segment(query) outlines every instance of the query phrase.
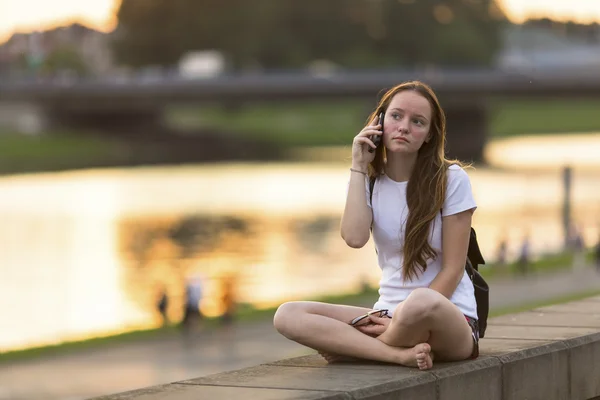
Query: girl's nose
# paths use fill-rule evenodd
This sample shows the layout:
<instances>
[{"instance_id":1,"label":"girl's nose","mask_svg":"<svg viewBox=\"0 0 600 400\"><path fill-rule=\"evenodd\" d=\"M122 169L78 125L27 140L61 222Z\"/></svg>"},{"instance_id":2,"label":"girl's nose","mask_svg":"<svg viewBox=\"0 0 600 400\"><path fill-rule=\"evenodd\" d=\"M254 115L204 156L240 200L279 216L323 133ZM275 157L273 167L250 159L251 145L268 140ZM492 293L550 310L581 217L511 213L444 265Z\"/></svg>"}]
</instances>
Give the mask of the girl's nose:
<instances>
[{"instance_id":1,"label":"girl's nose","mask_svg":"<svg viewBox=\"0 0 600 400\"><path fill-rule=\"evenodd\" d=\"M402 121L397 126L398 131L404 133L408 132L408 127L406 122Z\"/></svg>"}]
</instances>

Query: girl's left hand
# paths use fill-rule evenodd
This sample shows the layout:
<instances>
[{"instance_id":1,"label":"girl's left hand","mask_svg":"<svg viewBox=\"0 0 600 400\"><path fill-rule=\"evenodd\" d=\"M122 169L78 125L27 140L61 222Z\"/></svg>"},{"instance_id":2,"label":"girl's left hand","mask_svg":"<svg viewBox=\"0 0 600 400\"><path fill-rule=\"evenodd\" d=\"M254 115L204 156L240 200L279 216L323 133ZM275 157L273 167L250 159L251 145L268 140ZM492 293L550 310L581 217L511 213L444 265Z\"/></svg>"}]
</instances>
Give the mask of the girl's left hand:
<instances>
[{"instance_id":1,"label":"girl's left hand","mask_svg":"<svg viewBox=\"0 0 600 400\"><path fill-rule=\"evenodd\" d=\"M390 322L391 322L391 318L387 317L382 318L377 316L372 315L368 317L369 319L369 323L361 325L356 327L359 331L372 337L377 337L385 332L389 326Z\"/></svg>"}]
</instances>

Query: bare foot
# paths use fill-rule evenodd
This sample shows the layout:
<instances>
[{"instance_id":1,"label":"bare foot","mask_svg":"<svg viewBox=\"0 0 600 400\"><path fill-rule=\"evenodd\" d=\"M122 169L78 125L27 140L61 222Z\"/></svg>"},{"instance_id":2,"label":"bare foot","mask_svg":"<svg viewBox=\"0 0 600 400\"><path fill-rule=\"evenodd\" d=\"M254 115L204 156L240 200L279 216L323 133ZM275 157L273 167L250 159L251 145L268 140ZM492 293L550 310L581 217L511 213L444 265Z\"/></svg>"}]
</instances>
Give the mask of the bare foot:
<instances>
[{"instance_id":1,"label":"bare foot","mask_svg":"<svg viewBox=\"0 0 600 400\"><path fill-rule=\"evenodd\" d=\"M420 344L414 347L418 350L416 355L417 367L421 370L426 370L432 368L433 364L433 358L434 360L433 354L431 351L431 346L426 343ZM423 346L419 349L418 346Z\"/></svg>"},{"instance_id":2,"label":"bare foot","mask_svg":"<svg viewBox=\"0 0 600 400\"><path fill-rule=\"evenodd\" d=\"M431 346L427 343L418 344L412 348L406 348L402 349L401 360L401 364L405 366L412 367L416 367L422 370L426 370L432 368L434 359L433 354L431 351Z\"/></svg>"}]
</instances>

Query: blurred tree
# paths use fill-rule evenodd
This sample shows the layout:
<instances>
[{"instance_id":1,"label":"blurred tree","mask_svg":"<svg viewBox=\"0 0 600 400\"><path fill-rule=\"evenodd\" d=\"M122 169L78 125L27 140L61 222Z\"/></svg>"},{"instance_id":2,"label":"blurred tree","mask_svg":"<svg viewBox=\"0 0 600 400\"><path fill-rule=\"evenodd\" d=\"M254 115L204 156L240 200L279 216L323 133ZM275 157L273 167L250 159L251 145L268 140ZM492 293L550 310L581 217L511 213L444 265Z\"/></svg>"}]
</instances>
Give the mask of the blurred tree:
<instances>
[{"instance_id":1,"label":"blurred tree","mask_svg":"<svg viewBox=\"0 0 600 400\"><path fill-rule=\"evenodd\" d=\"M126 64L136 67L147 65L174 65L187 51L204 50L220 50L226 55L232 67L238 69L257 67L268 68L290 68L303 67L315 60L327 60L349 67L375 67L389 65L411 66L424 64L475 65L489 65L500 45L500 30L505 19L494 0L291 0L123 0L117 14L118 24L114 46L116 58Z\"/></svg>"},{"instance_id":2,"label":"blurred tree","mask_svg":"<svg viewBox=\"0 0 600 400\"><path fill-rule=\"evenodd\" d=\"M115 36L114 49L116 58L126 64L136 67L148 65L168 65L177 61L181 55L179 47L181 43L176 30L172 29L182 17L175 15L178 9L179 0L154 0L150 1L140 0L122 0L117 16L119 22Z\"/></svg>"},{"instance_id":3,"label":"blurred tree","mask_svg":"<svg viewBox=\"0 0 600 400\"><path fill-rule=\"evenodd\" d=\"M500 31L505 20L490 12L495 6L494 0L447 0L443 2L436 0L420 0L412 2L405 1L389 3L390 10L386 12L386 24L390 39L386 44L386 51L392 52L396 48L397 60L410 65L431 64L473 66L489 65L501 45ZM401 24L397 19L402 16Z\"/></svg>"},{"instance_id":4,"label":"blurred tree","mask_svg":"<svg viewBox=\"0 0 600 400\"><path fill-rule=\"evenodd\" d=\"M48 54L41 66L42 73L52 74L51 75L63 72L73 72L80 76L86 75L88 72L88 68L79 52L74 47L66 46L57 48Z\"/></svg>"}]
</instances>

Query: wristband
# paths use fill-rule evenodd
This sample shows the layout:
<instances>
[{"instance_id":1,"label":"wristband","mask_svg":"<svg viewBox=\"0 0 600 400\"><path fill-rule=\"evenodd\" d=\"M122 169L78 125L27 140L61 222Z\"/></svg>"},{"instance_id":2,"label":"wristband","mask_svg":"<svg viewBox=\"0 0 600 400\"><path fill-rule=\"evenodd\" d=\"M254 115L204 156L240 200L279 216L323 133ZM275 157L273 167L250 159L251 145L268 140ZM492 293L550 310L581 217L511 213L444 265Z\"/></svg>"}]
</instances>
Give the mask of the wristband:
<instances>
[{"instance_id":1,"label":"wristband","mask_svg":"<svg viewBox=\"0 0 600 400\"><path fill-rule=\"evenodd\" d=\"M366 176L367 174L367 173L357 169L351 168L350 167L350 171L362 174Z\"/></svg>"}]
</instances>

